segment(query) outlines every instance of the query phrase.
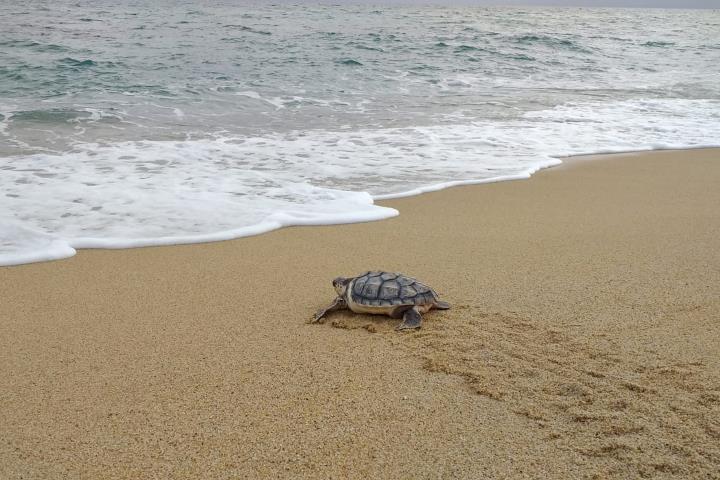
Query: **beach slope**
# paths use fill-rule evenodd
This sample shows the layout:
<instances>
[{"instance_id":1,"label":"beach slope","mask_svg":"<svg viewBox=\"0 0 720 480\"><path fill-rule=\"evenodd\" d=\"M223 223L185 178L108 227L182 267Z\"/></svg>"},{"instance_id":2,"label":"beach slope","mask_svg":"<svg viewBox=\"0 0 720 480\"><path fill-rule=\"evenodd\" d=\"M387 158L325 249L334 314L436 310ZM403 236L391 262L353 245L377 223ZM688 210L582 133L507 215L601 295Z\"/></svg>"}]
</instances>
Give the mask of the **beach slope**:
<instances>
[{"instance_id":1,"label":"beach slope","mask_svg":"<svg viewBox=\"0 0 720 480\"><path fill-rule=\"evenodd\" d=\"M720 461L720 150L706 149L578 158L522 181L463 187L388 202L401 216L381 222L327 227L288 228L260 236L212 244L111 251L85 250L68 260L0 269L0 478L591 478L717 478ZM427 314L422 331L399 334L390 319L336 313L321 325L306 324L314 311L333 300L332 277L359 273L369 269L398 270L432 285L454 308Z\"/></svg>"}]
</instances>

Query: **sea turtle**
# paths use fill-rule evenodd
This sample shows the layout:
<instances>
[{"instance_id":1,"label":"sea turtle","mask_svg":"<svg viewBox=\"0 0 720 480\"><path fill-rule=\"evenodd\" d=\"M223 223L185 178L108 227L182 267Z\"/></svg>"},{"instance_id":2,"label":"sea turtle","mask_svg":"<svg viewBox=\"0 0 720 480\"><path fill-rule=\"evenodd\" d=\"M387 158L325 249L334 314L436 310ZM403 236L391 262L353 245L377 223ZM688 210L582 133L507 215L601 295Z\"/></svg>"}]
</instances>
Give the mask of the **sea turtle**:
<instances>
[{"instance_id":1,"label":"sea turtle","mask_svg":"<svg viewBox=\"0 0 720 480\"><path fill-rule=\"evenodd\" d=\"M332 304L316 313L312 322L317 322L329 312L344 309L349 309L356 313L383 314L395 318L404 318L396 330L416 329L421 326L422 318L421 314L433 309L449 309L450 305L444 301L440 301L437 294L429 287L412 278L399 273L394 273L378 271L368 271L356 277L349 278L339 277L334 279L332 283L338 295Z\"/></svg>"}]
</instances>

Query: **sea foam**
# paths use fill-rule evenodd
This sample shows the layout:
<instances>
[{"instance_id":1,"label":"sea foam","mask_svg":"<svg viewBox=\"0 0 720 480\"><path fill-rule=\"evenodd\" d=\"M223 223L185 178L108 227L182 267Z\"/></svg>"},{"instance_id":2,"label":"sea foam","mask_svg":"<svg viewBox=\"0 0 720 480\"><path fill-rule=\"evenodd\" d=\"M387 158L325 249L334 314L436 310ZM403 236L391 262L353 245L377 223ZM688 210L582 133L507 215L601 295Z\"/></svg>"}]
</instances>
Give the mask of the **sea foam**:
<instances>
[{"instance_id":1,"label":"sea foam","mask_svg":"<svg viewBox=\"0 0 720 480\"><path fill-rule=\"evenodd\" d=\"M399 214L396 210L374 204L374 200L417 194L456 185L526 178L537 170L560 163L562 156L666 148L690 148L720 145L720 102L709 100L673 100L653 99L602 103L569 103L551 109L527 112L515 120L477 122L420 127L343 130L309 130L260 136L229 136L183 141L144 141L113 143L81 143L61 154L15 155L2 165L0 207L0 266L58 259L72 256L77 248L123 248L214 241L258 234L291 225L322 225L379 220Z\"/></svg>"}]
</instances>

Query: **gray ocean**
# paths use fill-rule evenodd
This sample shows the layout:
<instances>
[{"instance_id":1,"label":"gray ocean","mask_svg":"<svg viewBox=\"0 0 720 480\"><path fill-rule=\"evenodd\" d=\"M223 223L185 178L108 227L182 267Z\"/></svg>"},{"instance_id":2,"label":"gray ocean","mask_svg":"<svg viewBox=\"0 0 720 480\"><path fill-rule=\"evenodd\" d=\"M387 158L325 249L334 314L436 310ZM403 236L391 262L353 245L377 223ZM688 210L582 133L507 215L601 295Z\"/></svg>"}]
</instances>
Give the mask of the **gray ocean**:
<instances>
[{"instance_id":1,"label":"gray ocean","mask_svg":"<svg viewBox=\"0 0 720 480\"><path fill-rule=\"evenodd\" d=\"M289 225L312 225L374 220L398 214L395 210L374 205L376 200L464 184L525 178L574 154L720 145L720 10L673 10L258 4L229 1L0 1L0 266L68 257L78 248L115 248L218 240L260 233Z\"/></svg>"}]
</instances>

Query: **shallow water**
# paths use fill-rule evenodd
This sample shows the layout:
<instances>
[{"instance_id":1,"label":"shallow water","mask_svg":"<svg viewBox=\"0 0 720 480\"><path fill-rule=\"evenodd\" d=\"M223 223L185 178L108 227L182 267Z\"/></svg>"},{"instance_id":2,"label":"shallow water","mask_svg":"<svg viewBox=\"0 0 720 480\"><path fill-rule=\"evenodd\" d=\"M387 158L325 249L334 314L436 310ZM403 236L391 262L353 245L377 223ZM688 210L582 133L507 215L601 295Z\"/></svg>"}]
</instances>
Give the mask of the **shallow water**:
<instances>
[{"instance_id":1,"label":"shallow water","mask_svg":"<svg viewBox=\"0 0 720 480\"><path fill-rule=\"evenodd\" d=\"M385 218L398 212L373 205L374 200L462 183L522 178L571 154L720 145L720 11L541 8L312 6L239 4L214 0L207 2L72 2L0 4L0 265L66 257L83 247L122 247L214 240L258 233L287 225L337 223Z\"/></svg>"}]
</instances>

